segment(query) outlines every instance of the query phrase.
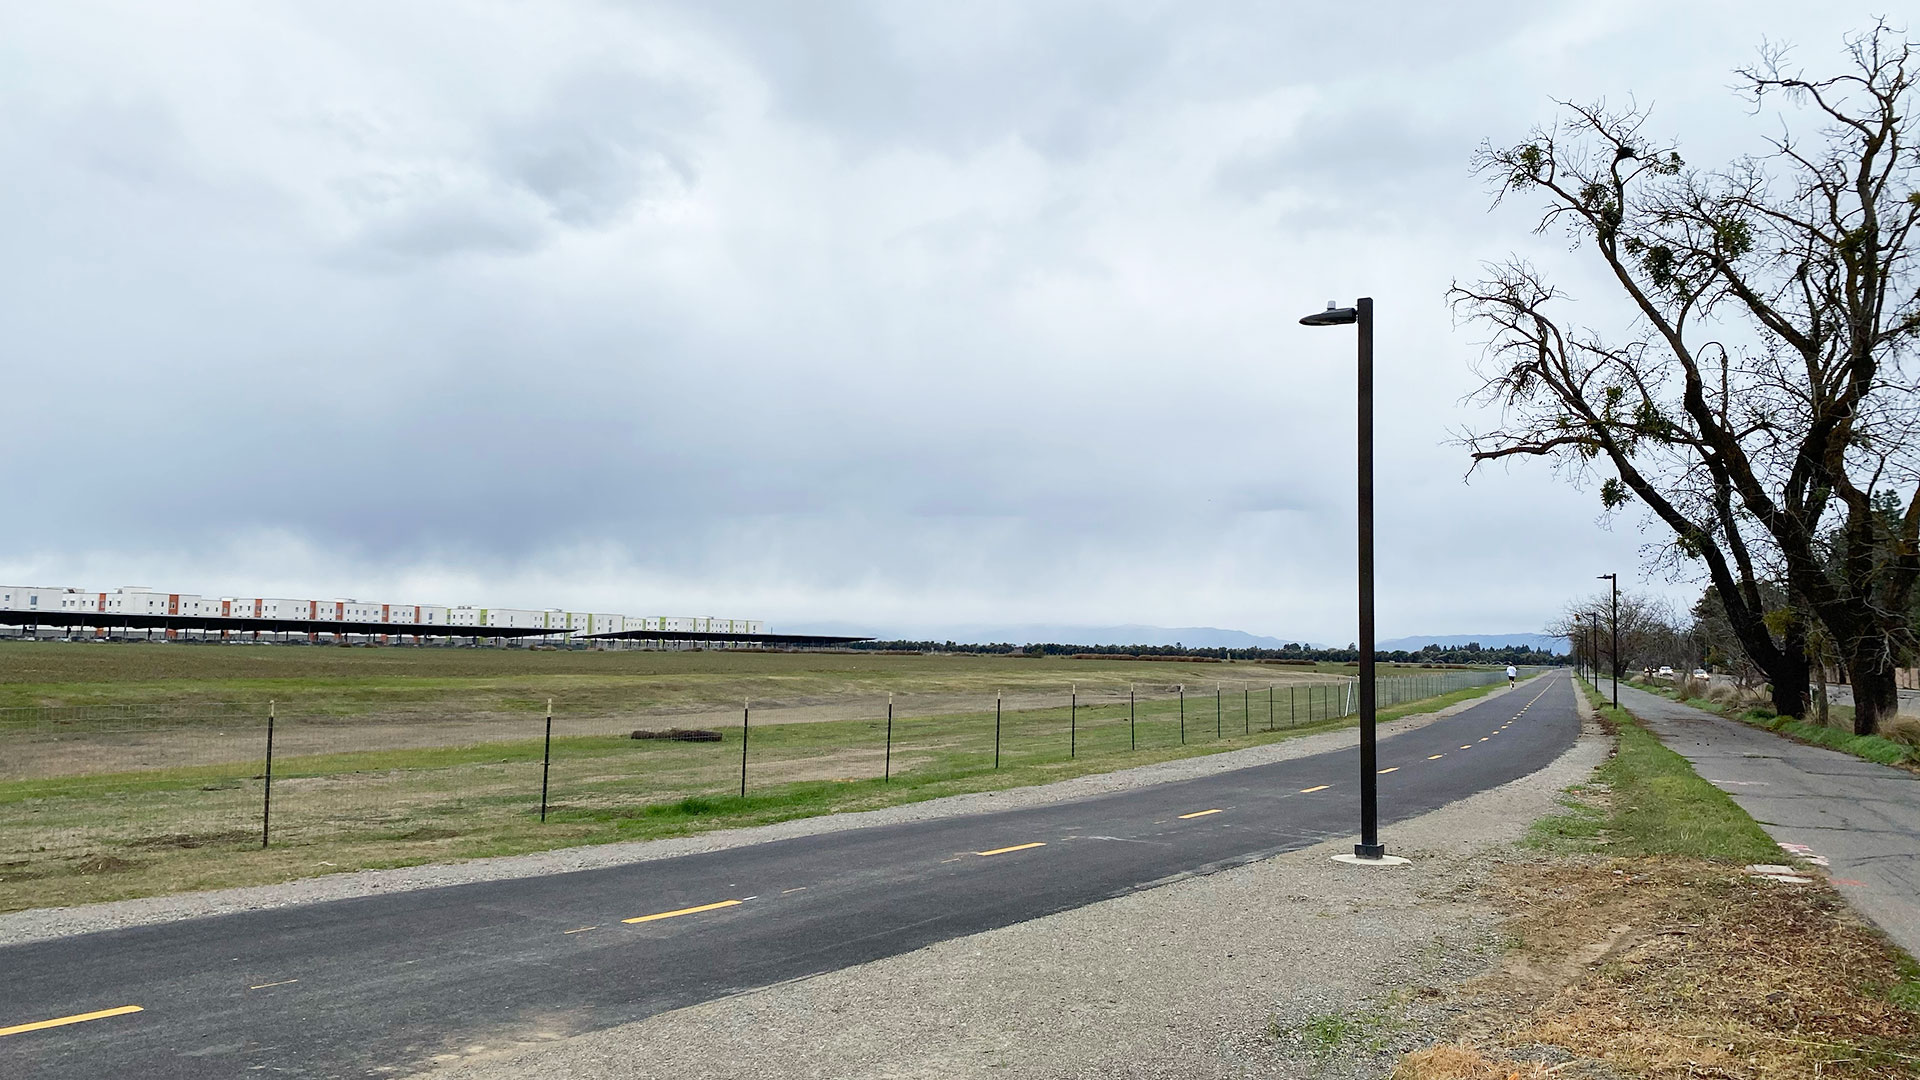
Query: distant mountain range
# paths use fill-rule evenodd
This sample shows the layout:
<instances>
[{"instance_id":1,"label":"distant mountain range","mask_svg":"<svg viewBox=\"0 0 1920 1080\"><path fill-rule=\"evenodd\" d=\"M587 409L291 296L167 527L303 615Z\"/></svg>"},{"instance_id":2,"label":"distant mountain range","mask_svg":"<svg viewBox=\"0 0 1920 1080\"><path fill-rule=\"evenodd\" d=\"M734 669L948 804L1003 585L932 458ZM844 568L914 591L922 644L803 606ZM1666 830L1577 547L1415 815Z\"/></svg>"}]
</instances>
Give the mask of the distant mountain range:
<instances>
[{"instance_id":1,"label":"distant mountain range","mask_svg":"<svg viewBox=\"0 0 1920 1080\"><path fill-rule=\"evenodd\" d=\"M1377 642L1377 648L1387 651L1414 651L1431 644L1452 647L1476 643L1488 648L1501 648L1525 645L1534 649L1557 653L1566 653L1571 650L1567 638L1536 634L1456 634L1402 637Z\"/></svg>"},{"instance_id":2,"label":"distant mountain range","mask_svg":"<svg viewBox=\"0 0 1920 1080\"><path fill-rule=\"evenodd\" d=\"M1213 627L1166 627L1138 624L1096 626L1057 624L964 625L914 628L863 625L836 621L778 625L775 632L871 636L889 640L919 640L950 641L960 644L1047 643L1111 646L1135 645L1204 648L1281 648L1295 642L1312 647L1338 647L1347 643L1320 643L1298 638L1257 635L1243 631ZM1451 635L1406 636L1378 642L1381 651L1416 650L1428 644L1455 646L1476 642L1490 648L1524 645L1554 652L1568 652L1567 639L1537 634Z\"/></svg>"}]
</instances>

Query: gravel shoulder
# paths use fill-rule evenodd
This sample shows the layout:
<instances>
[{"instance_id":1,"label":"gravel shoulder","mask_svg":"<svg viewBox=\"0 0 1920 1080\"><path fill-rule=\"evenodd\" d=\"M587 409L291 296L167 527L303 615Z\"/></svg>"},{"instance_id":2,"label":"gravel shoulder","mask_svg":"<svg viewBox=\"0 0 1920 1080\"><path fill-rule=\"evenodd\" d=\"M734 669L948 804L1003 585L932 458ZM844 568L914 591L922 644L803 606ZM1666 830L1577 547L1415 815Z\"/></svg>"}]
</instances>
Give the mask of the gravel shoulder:
<instances>
[{"instance_id":1,"label":"gravel shoulder","mask_svg":"<svg viewBox=\"0 0 1920 1080\"><path fill-rule=\"evenodd\" d=\"M856 828L1000 811L1070 801L1117 791L1179 781L1337 750L1357 743L1357 729L1349 727L1239 750L1159 763L1037 786L955 796L867 812L825 815L751 828L718 831L668 839L580 847L446 864L341 873L278 884L137 899L74 907L33 909L0 916L0 946L186 919L478 882L537 876L639 862ZM1417 729L1495 696L1528 691L1529 679L1519 687L1392 722L1381 729L1382 740Z\"/></svg>"},{"instance_id":2,"label":"gravel shoulder","mask_svg":"<svg viewBox=\"0 0 1920 1080\"><path fill-rule=\"evenodd\" d=\"M1329 861L1347 842L1329 843L858 966L737 995L602 1031L567 1037L562 1017L549 1030L502 1033L493 1045L468 1045L426 1074L434 1080L700 1078L1064 1077L1335 1077L1383 1075L1400 1052L1438 1040L1452 1020L1442 988L1492 968L1498 955L1497 915L1481 893L1530 822L1552 810L1563 788L1587 780L1612 745L1589 721L1574 747L1542 771L1390 828L1384 838L1412 866L1362 869Z\"/></svg>"}]
</instances>

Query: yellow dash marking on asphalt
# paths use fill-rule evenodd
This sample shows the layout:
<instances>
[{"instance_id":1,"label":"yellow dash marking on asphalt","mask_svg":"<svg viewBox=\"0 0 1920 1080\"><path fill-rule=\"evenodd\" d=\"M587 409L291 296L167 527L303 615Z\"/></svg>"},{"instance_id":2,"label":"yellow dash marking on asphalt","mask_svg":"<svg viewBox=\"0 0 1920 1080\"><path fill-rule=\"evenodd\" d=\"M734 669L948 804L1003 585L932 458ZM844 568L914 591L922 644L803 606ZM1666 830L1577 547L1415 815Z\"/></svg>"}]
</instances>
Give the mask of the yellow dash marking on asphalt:
<instances>
[{"instance_id":1,"label":"yellow dash marking on asphalt","mask_svg":"<svg viewBox=\"0 0 1920 1080\"><path fill-rule=\"evenodd\" d=\"M1 1028L0 1037L62 1026L143 1011L143 1007L136 1005L129 1005L110 1009Z\"/></svg>"},{"instance_id":2,"label":"yellow dash marking on asphalt","mask_svg":"<svg viewBox=\"0 0 1920 1080\"><path fill-rule=\"evenodd\" d=\"M1477 741L1483 742L1489 740L1485 737L1482 738Z\"/></svg>"},{"instance_id":3,"label":"yellow dash marking on asphalt","mask_svg":"<svg viewBox=\"0 0 1920 1080\"><path fill-rule=\"evenodd\" d=\"M1189 819L1221 813L1223 809L1209 809L1203 811L1180 815L1177 816L1181 819Z\"/></svg>"},{"instance_id":4,"label":"yellow dash marking on asphalt","mask_svg":"<svg viewBox=\"0 0 1920 1080\"><path fill-rule=\"evenodd\" d=\"M1445 754L1437 754L1433 755L1430 755L1427 760L1436 760L1442 758Z\"/></svg>"},{"instance_id":5,"label":"yellow dash marking on asphalt","mask_svg":"<svg viewBox=\"0 0 1920 1080\"><path fill-rule=\"evenodd\" d=\"M1032 842L1024 844L977 852L975 854L979 856L990 856L1046 846L1044 842Z\"/></svg>"},{"instance_id":6,"label":"yellow dash marking on asphalt","mask_svg":"<svg viewBox=\"0 0 1920 1080\"><path fill-rule=\"evenodd\" d=\"M1400 767L1391 767L1379 770L1378 771L1379 774L1385 774L1398 771Z\"/></svg>"},{"instance_id":7,"label":"yellow dash marking on asphalt","mask_svg":"<svg viewBox=\"0 0 1920 1080\"><path fill-rule=\"evenodd\" d=\"M275 982L249 986L248 990L256 990L292 984L301 981L297 978Z\"/></svg>"},{"instance_id":8,"label":"yellow dash marking on asphalt","mask_svg":"<svg viewBox=\"0 0 1920 1080\"><path fill-rule=\"evenodd\" d=\"M563 931L563 935L571 935L589 931L593 929L598 929L597 925Z\"/></svg>"},{"instance_id":9,"label":"yellow dash marking on asphalt","mask_svg":"<svg viewBox=\"0 0 1920 1080\"><path fill-rule=\"evenodd\" d=\"M781 896L800 891L806 891L807 887L797 887L793 888L782 890Z\"/></svg>"},{"instance_id":10,"label":"yellow dash marking on asphalt","mask_svg":"<svg viewBox=\"0 0 1920 1080\"><path fill-rule=\"evenodd\" d=\"M1301 793L1311 793L1327 789L1331 786L1323 784L1318 786L1302 789Z\"/></svg>"},{"instance_id":11,"label":"yellow dash marking on asphalt","mask_svg":"<svg viewBox=\"0 0 1920 1080\"><path fill-rule=\"evenodd\" d=\"M1468 750L1473 747L1470 745L1464 745L1458 748L1461 750Z\"/></svg>"},{"instance_id":12,"label":"yellow dash marking on asphalt","mask_svg":"<svg viewBox=\"0 0 1920 1080\"><path fill-rule=\"evenodd\" d=\"M621 920L625 923L641 923L665 919L740 905L743 901L730 900Z\"/></svg>"}]
</instances>

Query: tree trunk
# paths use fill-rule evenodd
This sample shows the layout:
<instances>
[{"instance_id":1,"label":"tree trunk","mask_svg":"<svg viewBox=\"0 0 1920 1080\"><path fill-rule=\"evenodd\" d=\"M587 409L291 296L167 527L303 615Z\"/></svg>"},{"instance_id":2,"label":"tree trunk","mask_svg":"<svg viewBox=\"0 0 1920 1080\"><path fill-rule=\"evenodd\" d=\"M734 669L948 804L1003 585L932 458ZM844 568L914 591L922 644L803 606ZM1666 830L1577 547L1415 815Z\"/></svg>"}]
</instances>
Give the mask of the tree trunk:
<instances>
[{"instance_id":1,"label":"tree trunk","mask_svg":"<svg viewBox=\"0 0 1920 1080\"><path fill-rule=\"evenodd\" d=\"M1863 642L1864 647L1856 651L1849 664L1854 702L1854 734L1859 735L1876 735L1884 723L1890 721L1897 715L1899 700L1896 671L1893 659L1881 640Z\"/></svg>"},{"instance_id":2,"label":"tree trunk","mask_svg":"<svg viewBox=\"0 0 1920 1080\"><path fill-rule=\"evenodd\" d=\"M1770 681L1774 711L1781 716L1803 718L1807 715L1808 695L1813 666L1805 654L1803 632L1796 629L1788 632L1782 649L1771 665L1764 669Z\"/></svg>"}]
</instances>

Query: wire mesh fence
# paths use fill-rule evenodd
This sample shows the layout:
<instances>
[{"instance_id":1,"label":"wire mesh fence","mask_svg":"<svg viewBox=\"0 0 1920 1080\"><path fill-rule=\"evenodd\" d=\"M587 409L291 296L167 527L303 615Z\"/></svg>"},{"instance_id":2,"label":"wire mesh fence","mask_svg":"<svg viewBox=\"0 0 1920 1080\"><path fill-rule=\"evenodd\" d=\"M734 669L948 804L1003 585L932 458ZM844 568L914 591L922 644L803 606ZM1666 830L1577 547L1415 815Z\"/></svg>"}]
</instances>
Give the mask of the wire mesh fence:
<instances>
[{"instance_id":1,"label":"wire mesh fence","mask_svg":"<svg viewBox=\"0 0 1920 1080\"><path fill-rule=\"evenodd\" d=\"M368 850L432 851L451 857L553 846L557 829L627 828L692 816L743 796L787 816L805 812L808 801L845 801L850 785L866 785L876 805L888 785L957 782L996 770L1059 771L1122 767L1129 756L1179 754L1182 748L1239 740L1349 716L1358 708L1354 679L1328 677L1284 683L1069 685L1052 694L1029 691L986 699L945 694L902 694L666 715L570 715L563 703L528 702L520 715L422 718L406 723L359 724L352 716L305 713L290 703L210 703L0 709L0 889L48 875L113 871L159 852L306 849L320 854L352 848L361 865L377 860ZM1500 680L1499 671L1452 670L1377 680L1382 709Z\"/></svg>"}]
</instances>

